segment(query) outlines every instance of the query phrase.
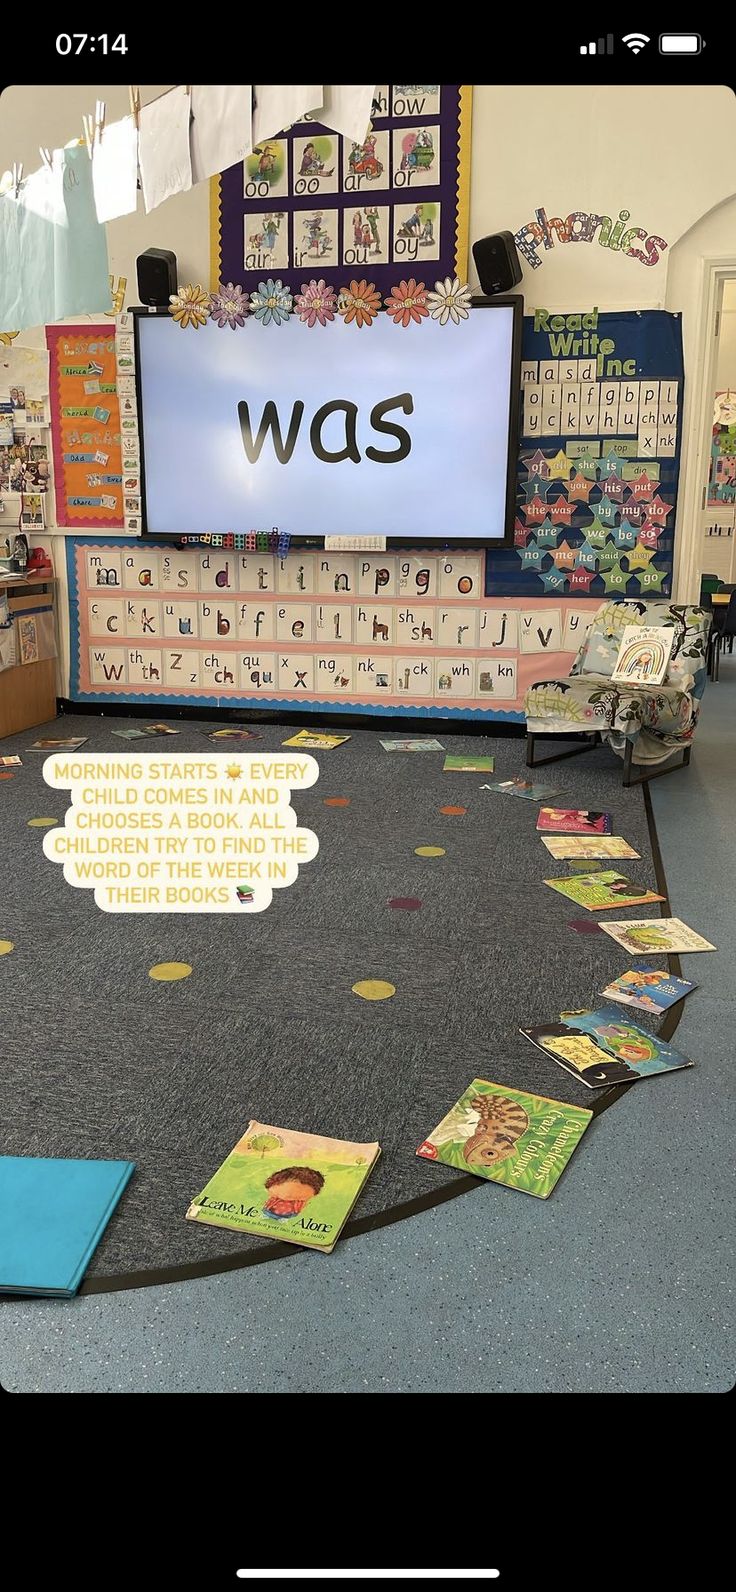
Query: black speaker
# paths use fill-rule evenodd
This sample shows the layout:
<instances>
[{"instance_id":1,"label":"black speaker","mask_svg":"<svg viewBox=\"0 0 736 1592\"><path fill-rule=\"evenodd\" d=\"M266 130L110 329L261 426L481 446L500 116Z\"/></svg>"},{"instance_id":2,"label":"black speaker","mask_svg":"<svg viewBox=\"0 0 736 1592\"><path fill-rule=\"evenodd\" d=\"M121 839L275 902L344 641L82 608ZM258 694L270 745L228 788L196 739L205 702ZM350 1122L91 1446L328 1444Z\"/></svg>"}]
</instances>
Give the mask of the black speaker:
<instances>
[{"instance_id":1,"label":"black speaker","mask_svg":"<svg viewBox=\"0 0 736 1592\"><path fill-rule=\"evenodd\" d=\"M484 238L474 243L472 250L483 294L492 295L506 292L521 281L522 271L514 239L510 231L504 231Z\"/></svg>"},{"instance_id":2,"label":"black speaker","mask_svg":"<svg viewBox=\"0 0 736 1592\"><path fill-rule=\"evenodd\" d=\"M137 284L141 304L169 308L170 295L177 293L177 263L175 254L169 250L149 248L137 258Z\"/></svg>"}]
</instances>

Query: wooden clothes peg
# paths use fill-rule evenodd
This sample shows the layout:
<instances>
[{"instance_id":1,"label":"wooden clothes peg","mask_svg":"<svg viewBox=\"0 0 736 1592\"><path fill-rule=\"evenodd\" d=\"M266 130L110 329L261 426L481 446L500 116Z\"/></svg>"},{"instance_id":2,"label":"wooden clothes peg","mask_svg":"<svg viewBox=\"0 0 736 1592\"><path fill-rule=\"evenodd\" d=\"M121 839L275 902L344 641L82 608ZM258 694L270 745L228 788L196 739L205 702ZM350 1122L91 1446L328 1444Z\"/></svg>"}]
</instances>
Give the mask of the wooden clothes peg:
<instances>
[{"instance_id":1,"label":"wooden clothes peg","mask_svg":"<svg viewBox=\"0 0 736 1592\"><path fill-rule=\"evenodd\" d=\"M140 91L139 86L129 86L129 97L131 113L133 117L136 129L140 130Z\"/></svg>"}]
</instances>

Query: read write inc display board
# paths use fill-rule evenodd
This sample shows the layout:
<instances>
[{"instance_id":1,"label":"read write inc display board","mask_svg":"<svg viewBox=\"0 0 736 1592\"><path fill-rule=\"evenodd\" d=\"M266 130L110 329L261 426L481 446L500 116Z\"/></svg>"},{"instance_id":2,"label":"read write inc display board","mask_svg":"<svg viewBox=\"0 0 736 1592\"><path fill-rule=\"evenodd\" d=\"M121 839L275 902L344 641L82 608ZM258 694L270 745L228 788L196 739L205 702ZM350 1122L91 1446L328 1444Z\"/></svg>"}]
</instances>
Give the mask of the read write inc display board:
<instances>
[{"instance_id":1,"label":"read write inc display board","mask_svg":"<svg viewBox=\"0 0 736 1592\"><path fill-rule=\"evenodd\" d=\"M316 274L336 291L353 278L370 280L384 296L402 275L431 283L447 276L466 279L467 267L472 89L469 85L377 85L374 94L370 129L361 145L306 117L256 147L250 156L211 181L211 287L235 282L251 293L265 277L282 277L296 290Z\"/></svg>"},{"instance_id":2,"label":"read write inc display board","mask_svg":"<svg viewBox=\"0 0 736 1592\"><path fill-rule=\"evenodd\" d=\"M300 708L478 720L523 722L523 697L529 684L567 674L598 601L484 597L485 559L496 555L479 552L339 553L292 549L285 558L213 547L178 550L169 543L132 543L128 538L77 538L67 540L71 651L71 697L79 702L192 706L291 710Z\"/></svg>"},{"instance_id":3,"label":"read write inc display board","mask_svg":"<svg viewBox=\"0 0 736 1592\"><path fill-rule=\"evenodd\" d=\"M539 308L524 320L522 343L522 419L514 550L497 550L487 565L487 594L640 598L670 596L681 437L684 373L680 316L662 311L599 312L596 308L560 316Z\"/></svg>"},{"instance_id":4,"label":"read write inc display board","mask_svg":"<svg viewBox=\"0 0 736 1592\"><path fill-rule=\"evenodd\" d=\"M519 298L482 301L454 325L429 318L398 328L387 312L361 330L340 316L315 334L293 316L277 328L263 325L252 315L234 335L211 320L201 327L184 329L168 314L134 316L145 532L153 535L239 534L274 525L296 537L384 535L396 539L502 542L512 528L521 311Z\"/></svg>"}]
</instances>

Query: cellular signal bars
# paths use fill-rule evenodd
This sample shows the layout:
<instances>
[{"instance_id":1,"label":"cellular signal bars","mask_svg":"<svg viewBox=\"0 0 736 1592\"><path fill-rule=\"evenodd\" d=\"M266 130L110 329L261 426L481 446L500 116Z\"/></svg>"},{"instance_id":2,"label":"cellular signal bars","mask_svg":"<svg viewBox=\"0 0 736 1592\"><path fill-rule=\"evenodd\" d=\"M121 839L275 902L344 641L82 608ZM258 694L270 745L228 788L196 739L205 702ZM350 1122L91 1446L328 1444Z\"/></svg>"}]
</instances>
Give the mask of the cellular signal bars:
<instances>
[{"instance_id":1,"label":"cellular signal bars","mask_svg":"<svg viewBox=\"0 0 736 1592\"><path fill-rule=\"evenodd\" d=\"M612 54L614 51L614 36L610 33L604 38L600 38L596 41L591 41L580 46L580 55Z\"/></svg>"}]
</instances>

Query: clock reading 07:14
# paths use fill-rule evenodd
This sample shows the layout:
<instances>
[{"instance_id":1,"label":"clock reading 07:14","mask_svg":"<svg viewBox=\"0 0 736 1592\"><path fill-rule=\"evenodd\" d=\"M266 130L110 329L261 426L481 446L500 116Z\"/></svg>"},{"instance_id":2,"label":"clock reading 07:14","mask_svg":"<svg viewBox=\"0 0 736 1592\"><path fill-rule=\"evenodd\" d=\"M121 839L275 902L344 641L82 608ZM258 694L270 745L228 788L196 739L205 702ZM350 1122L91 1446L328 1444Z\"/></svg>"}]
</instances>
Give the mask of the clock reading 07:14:
<instances>
[{"instance_id":1,"label":"clock reading 07:14","mask_svg":"<svg viewBox=\"0 0 736 1592\"><path fill-rule=\"evenodd\" d=\"M96 36L79 33L72 34L62 33L56 37L56 52L63 56L71 54L79 55L84 51L95 52L98 46L103 54L117 52L124 54L128 53L128 48L125 35L121 33L116 36L113 42L110 42L112 36L105 34Z\"/></svg>"}]
</instances>

